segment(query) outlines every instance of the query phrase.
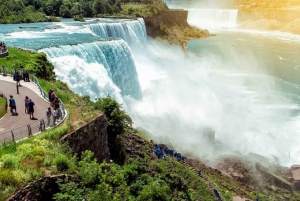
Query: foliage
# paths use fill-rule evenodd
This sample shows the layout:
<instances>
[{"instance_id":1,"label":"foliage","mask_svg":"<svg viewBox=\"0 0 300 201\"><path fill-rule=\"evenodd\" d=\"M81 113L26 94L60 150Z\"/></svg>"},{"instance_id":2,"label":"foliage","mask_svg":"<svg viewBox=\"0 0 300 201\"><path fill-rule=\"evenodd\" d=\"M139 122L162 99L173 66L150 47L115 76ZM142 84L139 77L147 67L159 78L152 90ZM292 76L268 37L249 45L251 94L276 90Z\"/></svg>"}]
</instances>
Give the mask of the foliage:
<instances>
[{"instance_id":1,"label":"foliage","mask_svg":"<svg viewBox=\"0 0 300 201\"><path fill-rule=\"evenodd\" d=\"M86 198L85 193L86 193L84 188L80 187L78 183L73 182L61 181L61 180L57 183L59 184L60 192L54 195L53 199L59 201L72 201L85 200Z\"/></svg>"},{"instance_id":2,"label":"foliage","mask_svg":"<svg viewBox=\"0 0 300 201\"><path fill-rule=\"evenodd\" d=\"M83 16L81 15L76 15L73 17L74 21L86 22L85 21L85 20Z\"/></svg>"},{"instance_id":3,"label":"foliage","mask_svg":"<svg viewBox=\"0 0 300 201\"><path fill-rule=\"evenodd\" d=\"M83 17L99 17L115 15L120 16L128 15L132 16L141 17L152 16L166 10L167 8L166 4L161 0L121 0L51 0L0 0L0 23L4 24L11 23L19 23L42 22L51 21L49 22L60 21L55 16L67 18L73 18L77 21L83 21ZM128 9L128 2L131 5ZM124 3L123 7L121 3Z\"/></svg>"},{"instance_id":4,"label":"foliage","mask_svg":"<svg viewBox=\"0 0 300 201\"><path fill-rule=\"evenodd\" d=\"M102 98L97 100L95 104L95 108L101 110L106 116L106 118L108 122L108 128L107 130L109 135L115 136L124 133L127 129L131 129L132 127L132 122L131 118L125 111L121 109L121 105L114 99L110 97L106 97L108 98Z\"/></svg>"},{"instance_id":5,"label":"foliage","mask_svg":"<svg viewBox=\"0 0 300 201\"><path fill-rule=\"evenodd\" d=\"M7 104L5 99L2 97L0 97L0 120L6 113L6 104Z\"/></svg>"},{"instance_id":6,"label":"foliage","mask_svg":"<svg viewBox=\"0 0 300 201\"><path fill-rule=\"evenodd\" d=\"M41 53L28 51L17 48L12 48L8 47L9 56L2 58L0 58L0 62L2 66L4 66L8 68L12 68L15 67L19 70L23 69L28 71L33 74L43 79L48 80L52 80L55 78L54 67L47 59L45 53Z\"/></svg>"}]
</instances>

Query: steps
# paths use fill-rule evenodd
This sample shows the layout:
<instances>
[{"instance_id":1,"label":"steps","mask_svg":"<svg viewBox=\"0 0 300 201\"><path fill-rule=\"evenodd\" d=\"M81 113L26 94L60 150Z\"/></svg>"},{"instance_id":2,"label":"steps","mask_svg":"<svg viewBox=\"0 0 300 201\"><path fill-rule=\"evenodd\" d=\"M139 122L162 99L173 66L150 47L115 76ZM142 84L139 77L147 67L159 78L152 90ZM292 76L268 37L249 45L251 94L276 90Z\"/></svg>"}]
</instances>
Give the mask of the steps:
<instances>
[{"instance_id":1,"label":"steps","mask_svg":"<svg viewBox=\"0 0 300 201\"><path fill-rule=\"evenodd\" d=\"M207 186L211 191L212 195L217 197L219 201L223 200L222 199L218 192L211 182L205 177L201 174L202 175L199 175L203 180ZM193 168L195 167L193 167L185 162L185 161L180 160L179 162L185 166L186 167L190 169L196 174L198 174L198 171Z\"/></svg>"}]
</instances>

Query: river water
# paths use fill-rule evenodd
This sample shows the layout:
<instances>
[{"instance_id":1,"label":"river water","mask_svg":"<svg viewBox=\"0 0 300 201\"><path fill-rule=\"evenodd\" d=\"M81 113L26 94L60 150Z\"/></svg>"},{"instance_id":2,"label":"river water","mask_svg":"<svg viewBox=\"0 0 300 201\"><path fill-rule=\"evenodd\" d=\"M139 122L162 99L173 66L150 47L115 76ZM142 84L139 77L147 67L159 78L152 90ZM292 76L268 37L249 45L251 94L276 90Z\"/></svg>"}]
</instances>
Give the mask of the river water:
<instances>
[{"instance_id":1,"label":"river water","mask_svg":"<svg viewBox=\"0 0 300 201\"><path fill-rule=\"evenodd\" d=\"M137 21L108 19L90 20L84 24L65 19L62 23L45 23L14 25L0 25L0 40L9 45L46 53L49 60L54 64L57 77L67 83L72 90L81 95L89 95L93 99L110 95L117 99L131 116L136 127L141 127L150 132L149 136L157 142L169 143L178 151L188 155L211 159L223 154L237 154L246 156L250 153L263 155L271 162L278 162L284 165L289 165L300 162L300 84L300 59L299 55L300 41L299 36L285 33L241 30L235 27L230 13L235 11L214 11L217 16L225 14L230 21L222 23L218 22L219 29L209 31L217 35L204 39L193 40L188 43L188 52L183 52L181 47L169 45L147 38L143 19ZM202 134L209 128L215 132L215 143L209 142ZM195 17L189 16L189 23L197 25L198 12ZM224 29L226 24L231 26Z\"/></svg>"}]
</instances>

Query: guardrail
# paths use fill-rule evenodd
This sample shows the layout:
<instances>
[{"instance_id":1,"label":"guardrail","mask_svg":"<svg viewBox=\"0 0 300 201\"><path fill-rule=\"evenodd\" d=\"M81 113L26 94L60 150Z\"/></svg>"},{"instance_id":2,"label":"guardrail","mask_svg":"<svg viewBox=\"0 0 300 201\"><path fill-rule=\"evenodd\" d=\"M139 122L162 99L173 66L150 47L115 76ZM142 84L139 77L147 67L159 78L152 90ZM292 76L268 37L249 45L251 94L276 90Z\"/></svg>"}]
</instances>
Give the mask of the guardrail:
<instances>
[{"instance_id":1,"label":"guardrail","mask_svg":"<svg viewBox=\"0 0 300 201\"><path fill-rule=\"evenodd\" d=\"M53 126L47 125L46 127L46 122L49 122L48 121L47 117L45 117L36 122L19 127L6 132L0 134L0 144L8 142L15 142L32 136L47 129L47 128L51 128L56 126L58 125L66 118L67 114L66 110L65 110L63 102L59 98L60 104L60 117L54 121L52 116L50 120L51 121ZM35 83L39 90L39 92L43 98L49 102L48 93L42 89L37 78L33 75L31 74L30 73L29 78L30 81ZM19 69L13 68L7 68L3 65L1 69L0 67L0 73L4 76L13 76L18 70Z\"/></svg>"}]
</instances>

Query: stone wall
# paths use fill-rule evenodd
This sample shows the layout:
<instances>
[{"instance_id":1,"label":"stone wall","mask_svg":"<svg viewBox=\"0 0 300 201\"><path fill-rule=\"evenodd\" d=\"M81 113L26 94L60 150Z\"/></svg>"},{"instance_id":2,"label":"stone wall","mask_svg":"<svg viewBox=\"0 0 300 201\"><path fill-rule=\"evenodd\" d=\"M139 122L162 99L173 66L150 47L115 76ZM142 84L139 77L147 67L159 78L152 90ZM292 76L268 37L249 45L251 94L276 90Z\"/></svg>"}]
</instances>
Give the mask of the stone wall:
<instances>
[{"instance_id":1,"label":"stone wall","mask_svg":"<svg viewBox=\"0 0 300 201\"><path fill-rule=\"evenodd\" d=\"M94 156L100 164L103 160L109 161L110 159L110 154L108 146L108 142L107 127L108 126L107 121L102 113L101 115L92 120L88 123L80 128L64 136L61 140L61 142L65 142L70 146L73 153L78 155L80 157L82 152L88 150L92 151L94 154Z\"/></svg>"},{"instance_id":2,"label":"stone wall","mask_svg":"<svg viewBox=\"0 0 300 201\"><path fill-rule=\"evenodd\" d=\"M36 181L30 183L19 191L9 198L8 197L7 201L52 201L53 195L59 192L59 187L57 183L58 180L64 180L75 181L76 179L70 176L64 175L52 175L54 176L49 176L43 177Z\"/></svg>"}]
</instances>

